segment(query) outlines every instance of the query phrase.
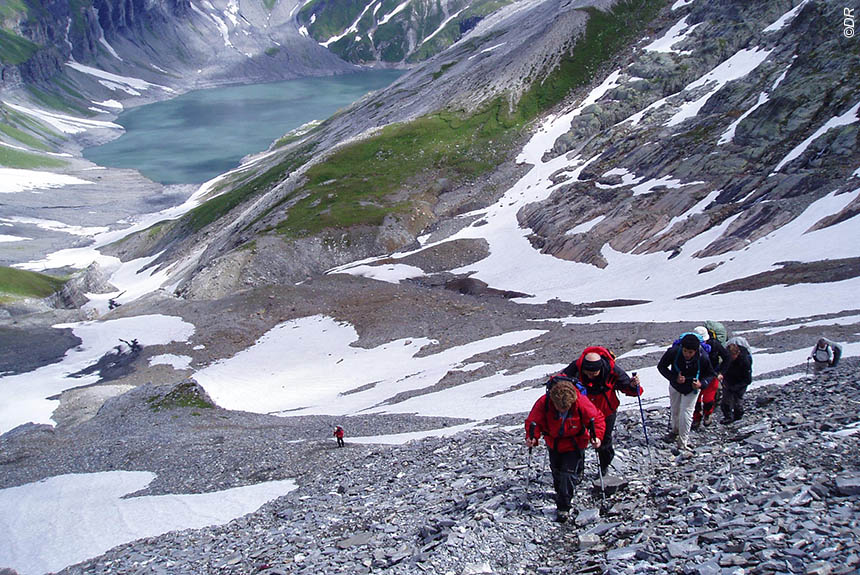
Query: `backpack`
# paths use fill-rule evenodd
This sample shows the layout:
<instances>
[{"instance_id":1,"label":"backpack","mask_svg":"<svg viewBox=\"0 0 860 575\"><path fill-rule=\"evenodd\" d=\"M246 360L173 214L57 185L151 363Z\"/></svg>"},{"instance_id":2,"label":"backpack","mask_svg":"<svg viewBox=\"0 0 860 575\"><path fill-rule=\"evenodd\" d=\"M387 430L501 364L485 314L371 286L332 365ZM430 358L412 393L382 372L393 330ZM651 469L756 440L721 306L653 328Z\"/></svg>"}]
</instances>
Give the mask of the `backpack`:
<instances>
[{"instance_id":1,"label":"backpack","mask_svg":"<svg viewBox=\"0 0 860 575\"><path fill-rule=\"evenodd\" d=\"M697 337L700 342L700 346L705 355L709 356L711 351L711 346L705 342L703 340L701 335L695 332L688 331L683 333L673 342L672 346L674 347L680 345L682 339L687 335L693 335Z\"/></svg>"},{"instance_id":2,"label":"backpack","mask_svg":"<svg viewBox=\"0 0 860 575\"><path fill-rule=\"evenodd\" d=\"M712 320L706 320L704 325L711 337L715 338L719 342L724 345L727 343L727 331L725 327L722 323Z\"/></svg>"},{"instance_id":3,"label":"backpack","mask_svg":"<svg viewBox=\"0 0 860 575\"><path fill-rule=\"evenodd\" d=\"M571 382L580 394L586 395L586 390L579 380L572 378L561 372L560 372L550 376L545 385L546 389L546 399L544 405L546 413L548 410L550 399L550 391L555 384L560 381L566 381Z\"/></svg>"},{"instance_id":4,"label":"backpack","mask_svg":"<svg viewBox=\"0 0 860 575\"><path fill-rule=\"evenodd\" d=\"M752 373L753 358L750 350L750 346L748 342L744 337L738 336L734 336L727 341L727 345L732 344L736 345L744 350L750 359L750 373Z\"/></svg>"},{"instance_id":5,"label":"backpack","mask_svg":"<svg viewBox=\"0 0 860 575\"><path fill-rule=\"evenodd\" d=\"M596 353L608 363L608 372L604 383L601 389L592 388L592 391L598 394L607 392L614 388L614 377L615 361L616 357L614 353L607 348L599 346L591 346L584 349L581 355L575 362L576 368L581 377L582 368L582 364L586 355L590 353ZM584 385L582 388L585 394Z\"/></svg>"}]
</instances>

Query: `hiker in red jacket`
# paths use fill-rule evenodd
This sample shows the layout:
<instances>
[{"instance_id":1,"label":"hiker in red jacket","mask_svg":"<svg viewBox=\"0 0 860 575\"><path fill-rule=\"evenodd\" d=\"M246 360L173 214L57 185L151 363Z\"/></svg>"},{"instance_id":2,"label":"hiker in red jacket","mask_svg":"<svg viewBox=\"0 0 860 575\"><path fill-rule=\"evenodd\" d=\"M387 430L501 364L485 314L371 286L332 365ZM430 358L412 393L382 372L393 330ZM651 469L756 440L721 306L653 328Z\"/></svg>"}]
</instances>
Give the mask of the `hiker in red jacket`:
<instances>
[{"instance_id":1,"label":"hiker in red jacket","mask_svg":"<svg viewBox=\"0 0 860 575\"><path fill-rule=\"evenodd\" d=\"M631 377L621 368L616 365L613 354L603 347L593 346L585 349L577 360L562 370L565 375L579 380L585 389L588 399L600 410L604 417L606 428L598 453L602 476L606 474L614 455L612 434L620 401L617 395L618 391L634 398L642 393L638 375Z\"/></svg>"},{"instance_id":2,"label":"hiker in red jacket","mask_svg":"<svg viewBox=\"0 0 860 575\"><path fill-rule=\"evenodd\" d=\"M526 434L526 445L531 448L538 445L540 437L543 436L548 449L550 465L556 497L557 513L557 521L565 522L569 517L574 490L583 473L585 450L589 444L596 448L600 446L605 430L604 416L570 381L562 380L553 384L548 393L541 396L534 405L525 422ZM589 426L593 420L594 437L590 437Z\"/></svg>"},{"instance_id":3,"label":"hiker in red jacket","mask_svg":"<svg viewBox=\"0 0 860 575\"><path fill-rule=\"evenodd\" d=\"M337 440L338 447L344 447L345 443L343 437L344 439L344 430L341 426L337 425L334 430L333 435Z\"/></svg>"}]
</instances>

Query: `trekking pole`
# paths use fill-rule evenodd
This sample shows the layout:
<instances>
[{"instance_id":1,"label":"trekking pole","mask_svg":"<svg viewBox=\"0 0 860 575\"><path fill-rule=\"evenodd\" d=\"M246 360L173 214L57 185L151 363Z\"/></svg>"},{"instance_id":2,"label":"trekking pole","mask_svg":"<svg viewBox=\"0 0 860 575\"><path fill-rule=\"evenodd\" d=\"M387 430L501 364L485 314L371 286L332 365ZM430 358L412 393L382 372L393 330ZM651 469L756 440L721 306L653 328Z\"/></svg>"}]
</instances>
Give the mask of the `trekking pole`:
<instances>
[{"instance_id":1,"label":"trekking pole","mask_svg":"<svg viewBox=\"0 0 860 575\"><path fill-rule=\"evenodd\" d=\"M601 466L600 465L599 454L597 455L598 461L598 472L600 480L601 491L602 497L602 505L605 506L606 502L605 494L605 490L602 472ZM591 418L589 422L589 428L592 438L596 438L596 433L595 429L594 418Z\"/></svg>"},{"instance_id":2,"label":"trekking pole","mask_svg":"<svg viewBox=\"0 0 860 575\"><path fill-rule=\"evenodd\" d=\"M532 454L533 449L532 446L529 446L528 451L527 479L526 486L527 492L529 485L531 472ZM528 435L528 439L534 439L534 431L536 426L536 422L532 421L529 426Z\"/></svg>"},{"instance_id":3,"label":"trekking pole","mask_svg":"<svg viewBox=\"0 0 860 575\"><path fill-rule=\"evenodd\" d=\"M643 431L646 442L647 449L649 458L649 464L653 464L650 447L650 443L647 431L646 421L645 419L643 406L642 405L641 396L637 388L637 396L642 423ZM637 374L636 372L633 372L633 377L635 378Z\"/></svg>"}]
</instances>

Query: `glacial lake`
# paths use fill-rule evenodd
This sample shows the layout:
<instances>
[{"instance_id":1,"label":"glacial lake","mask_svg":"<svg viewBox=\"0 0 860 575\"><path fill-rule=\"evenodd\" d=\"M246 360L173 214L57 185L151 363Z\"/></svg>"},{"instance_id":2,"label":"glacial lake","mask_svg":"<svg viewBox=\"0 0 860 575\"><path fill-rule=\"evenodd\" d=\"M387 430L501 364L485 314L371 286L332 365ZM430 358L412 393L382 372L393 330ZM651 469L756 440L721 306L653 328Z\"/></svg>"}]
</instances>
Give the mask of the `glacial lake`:
<instances>
[{"instance_id":1,"label":"glacial lake","mask_svg":"<svg viewBox=\"0 0 860 575\"><path fill-rule=\"evenodd\" d=\"M313 120L323 120L370 92L387 86L403 73L396 70L371 70L343 75L315 78L305 78L274 83L216 88L191 92L172 99L123 111L115 121L127 130L122 136L106 144L83 150L84 158L103 166L136 169L149 179L164 184L199 184L236 167L244 156L266 150L270 144L291 130Z\"/></svg>"}]
</instances>

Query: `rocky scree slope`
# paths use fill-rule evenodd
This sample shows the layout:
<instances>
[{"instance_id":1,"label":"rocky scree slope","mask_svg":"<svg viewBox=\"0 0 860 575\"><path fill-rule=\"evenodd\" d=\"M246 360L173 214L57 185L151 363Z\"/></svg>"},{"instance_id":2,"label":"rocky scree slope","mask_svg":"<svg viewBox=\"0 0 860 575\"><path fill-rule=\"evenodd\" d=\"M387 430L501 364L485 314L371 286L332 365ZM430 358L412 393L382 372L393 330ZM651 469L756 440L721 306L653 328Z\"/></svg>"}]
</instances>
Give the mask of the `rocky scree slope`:
<instances>
[{"instance_id":1,"label":"rocky scree slope","mask_svg":"<svg viewBox=\"0 0 860 575\"><path fill-rule=\"evenodd\" d=\"M61 473L133 468L152 470L160 475L145 493L195 492L293 476L300 488L225 526L171 533L123 545L61 573L414 573L606 573L677 572L701 574L736 573L854 573L858 567L860 472L857 413L844 407L860 402L857 374L860 362L852 358L821 376L750 391L744 420L728 426L716 423L693 434L694 456L685 456L655 439L666 426L666 408L646 410L652 460L648 458L638 413L621 412L616 428L617 455L606 483L610 492L602 503L593 451L588 452L585 481L576 492L577 518L567 525L556 524L546 457L537 449L530 460L522 443L522 416L504 417L493 428L467 431L448 438L429 438L394 447L351 443L349 437L408 427L409 415L339 420L348 430L346 449L338 449L330 436L330 418L279 418L220 410L190 381L168 386L145 386L108 402L92 421L66 428L34 427L2 436L2 488ZM194 398L197 405L176 400Z\"/></svg>"}]
</instances>

